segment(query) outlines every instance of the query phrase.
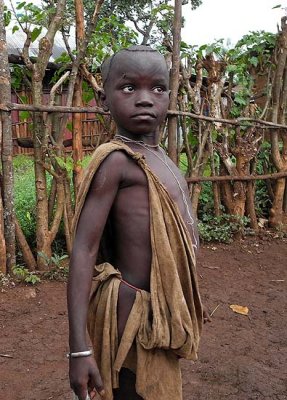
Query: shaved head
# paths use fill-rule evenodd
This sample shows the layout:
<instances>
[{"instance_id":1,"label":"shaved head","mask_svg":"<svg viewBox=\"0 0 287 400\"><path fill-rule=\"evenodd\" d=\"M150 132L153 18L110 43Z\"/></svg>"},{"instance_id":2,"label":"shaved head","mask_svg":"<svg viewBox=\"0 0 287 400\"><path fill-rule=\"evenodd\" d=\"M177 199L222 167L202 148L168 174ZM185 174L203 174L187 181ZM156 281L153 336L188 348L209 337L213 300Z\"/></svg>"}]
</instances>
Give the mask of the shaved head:
<instances>
[{"instance_id":1,"label":"shaved head","mask_svg":"<svg viewBox=\"0 0 287 400\"><path fill-rule=\"evenodd\" d=\"M125 59L130 56L134 56L140 53L158 57L161 62L165 64L167 73L167 65L164 56L156 50L155 50L148 46L142 45L134 45L127 48L122 49L111 56L104 60L101 67L101 71L103 82L103 87L108 80L115 61L119 61L124 58Z\"/></svg>"}]
</instances>

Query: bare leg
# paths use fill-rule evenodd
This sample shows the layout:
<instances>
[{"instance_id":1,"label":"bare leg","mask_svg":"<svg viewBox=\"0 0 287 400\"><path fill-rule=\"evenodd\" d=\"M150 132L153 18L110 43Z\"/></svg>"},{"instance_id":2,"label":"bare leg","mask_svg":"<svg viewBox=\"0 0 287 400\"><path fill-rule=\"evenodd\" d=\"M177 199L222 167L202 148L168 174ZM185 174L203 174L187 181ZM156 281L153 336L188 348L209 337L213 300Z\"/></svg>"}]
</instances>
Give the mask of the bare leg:
<instances>
[{"instance_id":1,"label":"bare leg","mask_svg":"<svg viewBox=\"0 0 287 400\"><path fill-rule=\"evenodd\" d=\"M118 331L119 343L122 337L126 323L133 305L136 295L136 290L121 282L119 290L118 303L117 309L118 321ZM133 372L126 368L122 368L119 375L119 384L120 388L114 391L114 400L143 400L136 392L135 387L136 377Z\"/></svg>"}]
</instances>

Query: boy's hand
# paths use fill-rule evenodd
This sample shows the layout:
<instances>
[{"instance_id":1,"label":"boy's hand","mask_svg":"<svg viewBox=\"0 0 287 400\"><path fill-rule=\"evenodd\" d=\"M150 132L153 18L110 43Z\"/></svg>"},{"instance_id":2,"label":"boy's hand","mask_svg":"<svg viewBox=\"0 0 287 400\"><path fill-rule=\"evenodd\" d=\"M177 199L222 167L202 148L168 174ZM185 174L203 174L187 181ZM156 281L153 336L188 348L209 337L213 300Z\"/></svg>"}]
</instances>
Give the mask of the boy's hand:
<instances>
[{"instance_id":1,"label":"boy's hand","mask_svg":"<svg viewBox=\"0 0 287 400\"><path fill-rule=\"evenodd\" d=\"M204 304L203 306L203 320L204 324L208 322L211 322L212 320L210 315L209 314L208 310Z\"/></svg>"},{"instance_id":2,"label":"boy's hand","mask_svg":"<svg viewBox=\"0 0 287 400\"><path fill-rule=\"evenodd\" d=\"M104 389L101 377L96 363L93 357L88 357L70 358L70 367L69 372L70 382L70 386L74 393L78 396L79 400L86 400L87 396L87 393L89 393L91 399L95 398L97 392L100 396L104 396Z\"/></svg>"}]
</instances>

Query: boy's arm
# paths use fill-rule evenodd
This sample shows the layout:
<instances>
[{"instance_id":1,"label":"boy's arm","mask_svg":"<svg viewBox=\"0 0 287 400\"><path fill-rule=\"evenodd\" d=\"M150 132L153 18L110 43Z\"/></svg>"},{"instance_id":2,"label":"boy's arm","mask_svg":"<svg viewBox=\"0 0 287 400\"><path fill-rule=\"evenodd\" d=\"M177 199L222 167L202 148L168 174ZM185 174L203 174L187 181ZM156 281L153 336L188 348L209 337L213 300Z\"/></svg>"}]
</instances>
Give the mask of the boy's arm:
<instances>
[{"instance_id":1,"label":"boy's arm","mask_svg":"<svg viewBox=\"0 0 287 400\"><path fill-rule=\"evenodd\" d=\"M91 287L94 266L96 262L100 241L108 216L118 190L122 178L126 156L119 152L115 152L110 155L102 164L93 179L82 210L79 220L71 256L67 296L68 304L69 326L69 338L70 352L78 352L88 350L88 345L86 339L86 328L89 298ZM98 369L93 357L89 356L90 357L70 358L70 381L71 387L78 396L80 400L85 400L87 394L87 390L91 391L95 388L99 393L104 389Z\"/></svg>"}]
</instances>

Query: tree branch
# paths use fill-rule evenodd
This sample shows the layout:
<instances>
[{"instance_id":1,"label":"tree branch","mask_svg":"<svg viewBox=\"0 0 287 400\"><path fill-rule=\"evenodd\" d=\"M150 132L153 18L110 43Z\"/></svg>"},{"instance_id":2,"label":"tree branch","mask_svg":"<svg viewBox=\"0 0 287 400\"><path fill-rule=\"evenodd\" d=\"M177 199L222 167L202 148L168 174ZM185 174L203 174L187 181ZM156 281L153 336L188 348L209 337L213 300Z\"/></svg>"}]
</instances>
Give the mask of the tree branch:
<instances>
[{"instance_id":1,"label":"tree branch","mask_svg":"<svg viewBox=\"0 0 287 400\"><path fill-rule=\"evenodd\" d=\"M60 79L54 84L50 92L50 97L49 106L53 106L55 101L55 95L57 90L68 77L70 75L70 71L68 71L63 75L62 75Z\"/></svg>"},{"instance_id":2,"label":"tree branch","mask_svg":"<svg viewBox=\"0 0 287 400\"><path fill-rule=\"evenodd\" d=\"M273 179L275 180L283 178L287 176L287 171L283 172L273 173L274 174L254 175L243 175L237 176L233 175L221 176L199 177L191 177L185 179L189 183L194 183L208 181L214 182L217 181L247 181L264 180Z\"/></svg>"}]
</instances>

